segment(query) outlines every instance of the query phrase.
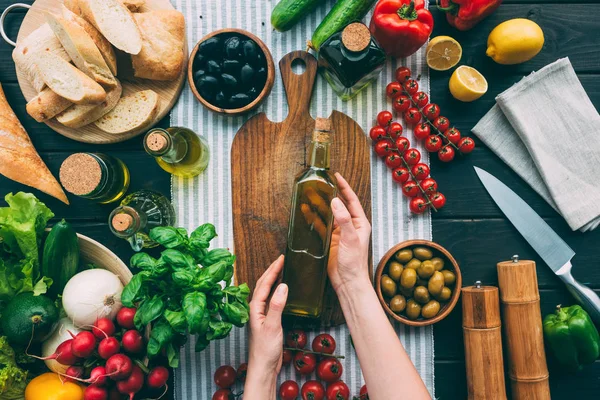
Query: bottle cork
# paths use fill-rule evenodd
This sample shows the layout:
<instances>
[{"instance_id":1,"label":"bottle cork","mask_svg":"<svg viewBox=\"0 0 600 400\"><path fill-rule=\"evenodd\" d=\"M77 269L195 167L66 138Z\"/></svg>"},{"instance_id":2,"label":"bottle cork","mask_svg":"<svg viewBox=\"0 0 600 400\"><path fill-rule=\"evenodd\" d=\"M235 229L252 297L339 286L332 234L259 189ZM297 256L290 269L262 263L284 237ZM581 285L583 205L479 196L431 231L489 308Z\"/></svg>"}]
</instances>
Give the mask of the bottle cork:
<instances>
[{"instance_id":1,"label":"bottle cork","mask_svg":"<svg viewBox=\"0 0 600 400\"><path fill-rule=\"evenodd\" d=\"M65 189L72 194L79 196L83 196L92 193L99 185L102 178L102 172L100 164L92 155L84 153L75 153L64 160L60 168L59 175L60 182Z\"/></svg>"},{"instance_id":2,"label":"bottle cork","mask_svg":"<svg viewBox=\"0 0 600 400\"><path fill-rule=\"evenodd\" d=\"M326 118L316 118L315 129L313 132L312 139L313 142L319 142L323 143L330 142L331 138L331 133L330 135L331 127L331 121Z\"/></svg>"},{"instance_id":3,"label":"bottle cork","mask_svg":"<svg viewBox=\"0 0 600 400\"><path fill-rule=\"evenodd\" d=\"M360 22L354 22L345 27L342 33L342 42L345 48L353 52L359 52L365 50L369 45L371 41L371 35L368 27Z\"/></svg>"},{"instance_id":4,"label":"bottle cork","mask_svg":"<svg viewBox=\"0 0 600 400\"><path fill-rule=\"evenodd\" d=\"M133 218L131 215L124 213L119 213L113 216L111 223L113 228L118 232L124 232L130 228L132 226L133 222Z\"/></svg>"},{"instance_id":5,"label":"bottle cork","mask_svg":"<svg viewBox=\"0 0 600 400\"><path fill-rule=\"evenodd\" d=\"M168 142L164 135L156 131L151 131L145 138L146 145L151 151L160 153L166 150L168 146Z\"/></svg>"}]
</instances>

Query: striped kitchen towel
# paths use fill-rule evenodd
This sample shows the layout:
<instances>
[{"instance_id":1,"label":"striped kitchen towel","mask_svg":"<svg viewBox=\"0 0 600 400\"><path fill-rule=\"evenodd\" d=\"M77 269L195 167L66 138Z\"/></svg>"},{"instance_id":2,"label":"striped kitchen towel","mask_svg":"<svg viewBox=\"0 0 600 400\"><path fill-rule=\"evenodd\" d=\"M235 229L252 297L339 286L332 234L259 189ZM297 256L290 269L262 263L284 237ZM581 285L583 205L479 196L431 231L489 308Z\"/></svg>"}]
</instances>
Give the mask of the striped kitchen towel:
<instances>
[{"instance_id":1,"label":"striped kitchen towel","mask_svg":"<svg viewBox=\"0 0 600 400\"><path fill-rule=\"evenodd\" d=\"M200 176L193 179L172 178L173 201L177 212L179 225L192 229L205 222L215 223L219 234L213 245L220 247L233 247L231 198L230 149L235 133L249 116L227 117L210 112L199 104L186 86L171 115L171 126L185 126L206 137L212 153L208 169ZM229 27L245 29L260 37L271 50L276 65L283 56L291 51L305 49L307 40L331 7L333 1L326 1L290 31L282 33L273 30L270 23L270 13L277 1L257 0L173 0L173 5L185 15L187 24L187 39L190 48L203 36L217 29ZM401 241L418 238L431 239L431 218L429 214L417 216L410 213L407 200L402 194L399 186L393 182L390 172L381 160L374 156L372 160L372 191L373 259L376 263L390 247ZM219 366L228 364L236 367L247 360L247 330L234 328L228 338L211 344L206 350L200 353L194 353L195 342L193 336L181 352L181 364L175 375L175 392L177 400L210 399L216 388L212 376ZM390 81L397 66L405 65L412 69L414 76L421 75L420 84L423 91L429 92L428 70L425 62L424 49L404 60L392 60L387 63L379 80L349 102L341 102L321 76L317 78L311 109L312 117L328 117L332 110L338 110L354 118L367 133L379 111L391 108L385 97L385 86ZM434 360L433 331L431 327L417 328L396 324L395 328L430 392L434 395ZM328 330L337 340L340 354L345 354L343 378L355 395L364 382L358 360L352 348L347 327L341 326ZM287 103L281 78L277 70L275 84L271 94L257 111L264 111L271 121L282 121L287 114ZM301 383L306 379L298 376L292 367L282 369L280 382L293 378ZM405 133L414 144L412 130L405 126ZM419 146L426 163L429 154ZM365 20L370 21L370 14Z\"/></svg>"}]
</instances>

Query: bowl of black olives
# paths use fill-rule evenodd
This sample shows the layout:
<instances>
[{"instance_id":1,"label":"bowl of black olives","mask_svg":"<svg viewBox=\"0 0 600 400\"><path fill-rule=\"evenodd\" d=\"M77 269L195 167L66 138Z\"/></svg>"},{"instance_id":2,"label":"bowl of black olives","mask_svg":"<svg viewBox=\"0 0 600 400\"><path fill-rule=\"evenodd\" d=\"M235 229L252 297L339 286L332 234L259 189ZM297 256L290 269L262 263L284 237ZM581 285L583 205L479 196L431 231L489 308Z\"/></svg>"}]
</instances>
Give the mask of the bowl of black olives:
<instances>
[{"instance_id":1,"label":"bowl of black olives","mask_svg":"<svg viewBox=\"0 0 600 400\"><path fill-rule=\"evenodd\" d=\"M189 59L188 80L191 89L197 99L206 107L211 110L219 113L232 115L245 113L257 107L269 94L273 86L275 69L272 57L266 45L257 37L251 33L240 29L222 29L210 33L200 40L193 50Z\"/></svg>"}]
</instances>

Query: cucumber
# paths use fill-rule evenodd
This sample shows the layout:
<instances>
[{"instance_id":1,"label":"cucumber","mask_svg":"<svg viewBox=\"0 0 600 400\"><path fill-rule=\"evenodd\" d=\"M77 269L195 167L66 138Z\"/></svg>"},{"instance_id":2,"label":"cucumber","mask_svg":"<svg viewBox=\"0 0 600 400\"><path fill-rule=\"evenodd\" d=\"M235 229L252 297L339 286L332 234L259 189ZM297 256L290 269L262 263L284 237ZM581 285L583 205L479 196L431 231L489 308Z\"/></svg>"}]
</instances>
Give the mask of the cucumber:
<instances>
[{"instance_id":1,"label":"cucumber","mask_svg":"<svg viewBox=\"0 0 600 400\"><path fill-rule=\"evenodd\" d=\"M77 235L75 231L67 221L63 220L54 225L47 238L44 246L41 271L42 275L53 279L53 282L49 289L48 294L53 297L61 294L68 280L77 273L79 265L80 250Z\"/></svg>"},{"instance_id":2,"label":"cucumber","mask_svg":"<svg viewBox=\"0 0 600 400\"><path fill-rule=\"evenodd\" d=\"M376 1L377 0L338 0L315 31L308 46L318 51L323 43L331 36L339 31L352 22L359 21L366 15Z\"/></svg>"},{"instance_id":3,"label":"cucumber","mask_svg":"<svg viewBox=\"0 0 600 400\"><path fill-rule=\"evenodd\" d=\"M51 299L43 295L34 296L32 292L18 294L10 301L2 312L1 323L3 333L11 344L26 345L31 341L31 343L40 343L53 333L59 318L59 312Z\"/></svg>"},{"instance_id":4,"label":"cucumber","mask_svg":"<svg viewBox=\"0 0 600 400\"><path fill-rule=\"evenodd\" d=\"M271 19L271 23L274 28L279 31L282 32L289 30L302 18L314 9L323 0L281 0L275 7L272 12Z\"/></svg>"}]
</instances>

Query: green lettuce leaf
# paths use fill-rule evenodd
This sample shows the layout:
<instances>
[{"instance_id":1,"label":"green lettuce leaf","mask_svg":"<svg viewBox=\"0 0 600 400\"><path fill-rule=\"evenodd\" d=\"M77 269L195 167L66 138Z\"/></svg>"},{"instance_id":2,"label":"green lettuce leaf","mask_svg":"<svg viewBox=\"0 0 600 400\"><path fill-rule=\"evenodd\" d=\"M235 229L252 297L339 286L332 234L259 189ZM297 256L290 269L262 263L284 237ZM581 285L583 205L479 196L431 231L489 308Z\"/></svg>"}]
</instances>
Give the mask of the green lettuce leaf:
<instances>
[{"instance_id":1,"label":"green lettuce leaf","mask_svg":"<svg viewBox=\"0 0 600 400\"><path fill-rule=\"evenodd\" d=\"M27 383L27 371L20 369L16 363L14 351L9 345L6 337L0 337L0 399L7 400L21 400L24 398L24 394Z\"/></svg>"}]
</instances>

